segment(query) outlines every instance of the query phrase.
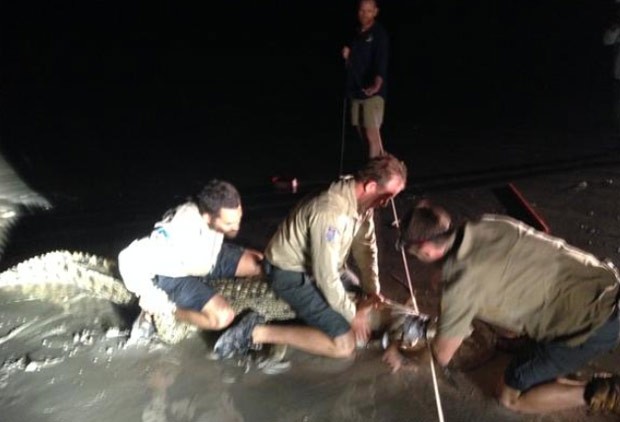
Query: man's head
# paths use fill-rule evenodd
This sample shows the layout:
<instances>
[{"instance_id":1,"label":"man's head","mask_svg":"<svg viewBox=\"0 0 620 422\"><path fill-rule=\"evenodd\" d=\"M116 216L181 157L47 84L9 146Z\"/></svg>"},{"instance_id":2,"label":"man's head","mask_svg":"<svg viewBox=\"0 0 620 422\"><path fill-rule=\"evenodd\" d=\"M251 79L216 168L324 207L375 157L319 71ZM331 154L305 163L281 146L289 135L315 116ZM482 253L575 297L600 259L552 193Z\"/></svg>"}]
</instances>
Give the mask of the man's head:
<instances>
[{"instance_id":1,"label":"man's head","mask_svg":"<svg viewBox=\"0 0 620 422\"><path fill-rule=\"evenodd\" d=\"M428 263L437 261L443 258L449 250L454 240L454 229L451 222L451 218L447 211L441 207L432 205L428 201L423 201L406 214L402 221L401 234L399 241L399 246L403 247L407 253L415 256L420 260Z\"/></svg>"},{"instance_id":2,"label":"man's head","mask_svg":"<svg viewBox=\"0 0 620 422\"><path fill-rule=\"evenodd\" d=\"M363 30L370 28L374 23L376 17L379 11L377 4L375 0L360 0L358 3L358 19Z\"/></svg>"},{"instance_id":3,"label":"man's head","mask_svg":"<svg viewBox=\"0 0 620 422\"><path fill-rule=\"evenodd\" d=\"M394 197L405 188L407 177L407 169L404 163L390 154L381 156L370 159L364 168L359 171L355 176L357 184L356 192L359 211L364 212L369 209L386 205L390 199Z\"/></svg>"},{"instance_id":4,"label":"man's head","mask_svg":"<svg viewBox=\"0 0 620 422\"><path fill-rule=\"evenodd\" d=\"M223 234L229 238L234 238L238 233L242 216L242 210L240 196L236 188L231 184L227 182L214 179L208 183L198 195L196 201L200 212L208 226L212 229Z\"/></svg>"}]
</instances>

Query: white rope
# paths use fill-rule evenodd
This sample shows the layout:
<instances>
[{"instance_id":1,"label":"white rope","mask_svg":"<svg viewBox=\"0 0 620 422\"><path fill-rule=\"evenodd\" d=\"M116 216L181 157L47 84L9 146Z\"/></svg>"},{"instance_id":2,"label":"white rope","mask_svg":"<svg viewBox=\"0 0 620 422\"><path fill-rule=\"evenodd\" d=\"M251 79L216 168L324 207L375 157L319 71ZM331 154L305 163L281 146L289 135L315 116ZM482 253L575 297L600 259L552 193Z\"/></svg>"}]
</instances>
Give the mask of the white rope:
<instances>
[{"instance_id":1,"label":"white rope","mask_svg":"<svg viewBox=\"0 0 620 422\"><path fill-rule=\"evenodd\" d=\"M435 368L434 356L432 352L430 342L427 341L427 345L430 356L430 366L432 375L434 391L439 422L444 422L444 415L440 396ZM417 303L413 290L412 283L405 251L403 246L400 246L401 255L410 294L415 312L419 313L419 309ZM394 219L394 223L397 229L400 229L400 224L394 200L392 197L390 200Z\"/></svg>"},{"instance_id":2,"label":"white rope","mask_svg":"<svg viewBox=\"0 0 620 422\"><path fill-rule=\"evenodd\" d=\"M439 422L444 422L444 415L440 395L438 387L437 377L435 369L433 354L432 353L430 343L427 342L427 344L431 358L430 361L430 366L432 374L433 384L436 401L437 410Z\"/></svg>"}]
</instances>

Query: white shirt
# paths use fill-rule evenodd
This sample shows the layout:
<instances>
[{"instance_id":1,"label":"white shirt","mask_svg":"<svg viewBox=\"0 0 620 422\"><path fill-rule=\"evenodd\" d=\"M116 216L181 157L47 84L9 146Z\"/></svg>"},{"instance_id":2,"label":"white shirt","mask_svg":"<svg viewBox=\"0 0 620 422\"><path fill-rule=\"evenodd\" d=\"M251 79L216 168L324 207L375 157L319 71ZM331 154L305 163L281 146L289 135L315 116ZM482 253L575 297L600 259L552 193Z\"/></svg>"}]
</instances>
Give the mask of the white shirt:
<instances>
[{"instance_id":1,"label":"white shirt","mask_svg":"<svg viewBox=\"0 0 620 422\"><path fill-rule=\"evenodd\" d=\"M179 206L164 216L162 220L155 224L154 229L150 236L135 240L118 255L119 270L127 288L141 298L141 306L146 301L152 299L157 302L163 302L162 291L153 284L153 278L157 275L172 277L193 276L206 276L211 272L215 264L223 242L223 234L215 231L207 225L195 204L189 202ZM165 296L166 303L155 304L149 308L155 307L159 309L172 306Z\"/></svg>"}]
</instances>

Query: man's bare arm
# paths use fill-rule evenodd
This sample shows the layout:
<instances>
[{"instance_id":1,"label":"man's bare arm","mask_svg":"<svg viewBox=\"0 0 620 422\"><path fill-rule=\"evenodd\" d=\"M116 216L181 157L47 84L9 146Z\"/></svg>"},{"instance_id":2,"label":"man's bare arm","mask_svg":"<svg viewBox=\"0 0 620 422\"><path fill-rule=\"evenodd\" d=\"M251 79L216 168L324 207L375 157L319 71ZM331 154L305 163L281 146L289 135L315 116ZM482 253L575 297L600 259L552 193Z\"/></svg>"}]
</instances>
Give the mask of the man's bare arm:
<instances>
[{"instance_id":1,"label":"man's bare arm","mask_svg":"<svg viewBox=\"0 0 620 422\"><path fill-rule=\"evenodd\" d=\"M447 366L462 343L465 338L457 338L443 337L439 336L435 337L432 343L432 348L433 354L437 362L441 366Z\"/></svg>"}]
</instances>

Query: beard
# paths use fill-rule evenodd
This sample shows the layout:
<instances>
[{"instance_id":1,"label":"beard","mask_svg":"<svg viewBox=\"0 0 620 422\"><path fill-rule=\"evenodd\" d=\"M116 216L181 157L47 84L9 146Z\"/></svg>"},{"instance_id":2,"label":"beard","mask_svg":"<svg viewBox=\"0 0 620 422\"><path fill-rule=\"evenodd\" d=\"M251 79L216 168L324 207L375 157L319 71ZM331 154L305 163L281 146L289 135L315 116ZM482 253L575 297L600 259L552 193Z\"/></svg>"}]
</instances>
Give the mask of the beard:
<instances>
[{"instance_id":1,"label":"beard","mask_svg":"<svg viewBox=\"0 0 620 422\"><path fill-rule=\"evenodd\" d=\"M366 199L368 200L358 202L358 211L362 214L367 212L367 211L372 209L385 207L388 203L390 199L386 199L382 196L375 197Z\"/></svg>"},{"instance_id":2,"label":"beard","mask_svg":"<svg viewBox=\"0 0 620 422\"><path fill-rule=\"evenodd\" d=\"M239 231L240 230L229 230L227 231L217 224L212 223L208 223L208 227L214 231L223 234L225 238L229 239L233 239L234 238L238 235Z\"/></svg>"},{"instance_id":3,"label":"beard","mask_svg":"<svg viewBox=\"0 0 620 422\"><path fill-rule=\"evenodd\" d=\"M239 231L237 230L230 230L232 231L222 232L225 238L229 239L233 239L238 235Z\"/></svg>"}]
</instances>

